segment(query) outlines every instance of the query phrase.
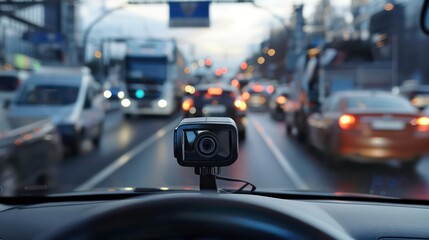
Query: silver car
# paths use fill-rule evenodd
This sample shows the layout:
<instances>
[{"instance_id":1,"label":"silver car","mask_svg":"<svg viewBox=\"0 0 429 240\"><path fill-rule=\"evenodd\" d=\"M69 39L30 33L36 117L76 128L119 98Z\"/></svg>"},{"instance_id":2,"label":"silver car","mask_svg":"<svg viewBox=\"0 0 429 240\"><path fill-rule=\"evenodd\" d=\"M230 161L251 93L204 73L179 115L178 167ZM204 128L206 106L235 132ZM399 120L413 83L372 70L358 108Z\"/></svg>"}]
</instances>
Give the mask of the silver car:
<instances>
[{"instance_id":1,"label":"silver car","mask_svg":"<svg viewBox=\"0 0 429 240\"><path fill-rule=\"evenodd\" d=\"M99 147L105 114L104 105L104 98L101 93L100 85L96 82L87 68L48 68L40 71L32 75L20 88L10 106L8 113L8 118L15 119L33 117L50 117L57 126L61 134L63 143L67 147L76 155L80 152L83 140L88 139L92 141L95 147Z\"/></svg>"}]
</instances>

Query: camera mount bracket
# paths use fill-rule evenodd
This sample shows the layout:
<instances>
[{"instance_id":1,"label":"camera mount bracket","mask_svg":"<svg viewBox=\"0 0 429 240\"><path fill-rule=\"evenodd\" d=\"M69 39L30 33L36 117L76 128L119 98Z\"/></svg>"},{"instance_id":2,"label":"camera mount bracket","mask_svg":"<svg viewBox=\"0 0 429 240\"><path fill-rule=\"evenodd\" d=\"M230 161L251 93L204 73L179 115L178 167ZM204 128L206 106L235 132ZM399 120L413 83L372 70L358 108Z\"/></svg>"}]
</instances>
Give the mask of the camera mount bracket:
<instances>
[{"instance_id":1,"label":"camera mount bracket","mask_svg":"<svg viewBox=\"0 0 429 240\"><path fill-rule=\"evenodd\" d=\"M203 191L217 191L216 176L216 175L220 174L220 167L195 167L195 174L200 176L200 190Z\"/></svg>"}]
</instances>

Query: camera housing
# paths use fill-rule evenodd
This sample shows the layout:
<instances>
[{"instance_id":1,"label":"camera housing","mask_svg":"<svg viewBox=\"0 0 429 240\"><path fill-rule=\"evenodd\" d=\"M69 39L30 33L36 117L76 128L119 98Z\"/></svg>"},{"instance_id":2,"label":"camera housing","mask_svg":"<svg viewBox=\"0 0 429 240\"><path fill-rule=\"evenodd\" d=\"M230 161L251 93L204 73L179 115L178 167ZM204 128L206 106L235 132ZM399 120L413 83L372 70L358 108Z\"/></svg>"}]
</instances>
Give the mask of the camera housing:
<instances>
[{"instance_id":1,"label":"camera housing","mask_svg":"<svg viewBox=\"0 0 429 240\"><path fill-rule=\"evenodd\" d=\"M231 118L223 117L201 117L197 118L186 118L182 120L174 132L174 155L180 165L190 167L217 167L228 166L232 164L237 160L238 154L238 131L235 123Z\"/></svg>"}]
</instances>

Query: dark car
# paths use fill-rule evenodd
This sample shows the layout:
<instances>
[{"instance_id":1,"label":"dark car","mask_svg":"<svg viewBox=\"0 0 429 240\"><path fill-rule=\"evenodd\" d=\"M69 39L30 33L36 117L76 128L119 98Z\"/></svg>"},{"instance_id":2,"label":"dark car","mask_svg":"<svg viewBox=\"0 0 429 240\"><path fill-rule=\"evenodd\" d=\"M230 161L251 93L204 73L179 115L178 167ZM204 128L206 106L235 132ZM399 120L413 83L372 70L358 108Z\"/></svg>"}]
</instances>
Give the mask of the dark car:
<instances>
[{"instance_id":1,"label":"dark car","mask_svg":"<svg viewBox=\"0 0 429 240\"><path fill-rule=\"evenodd\" d=\"M288 101L290 91L288 87L282 86L283 87L278 87L275 92L270 99L269 104L269 112L271 117L276 120L280 121L284 120L285 116L284 106L285 106L287 101Z\"/></svg>"},{"instance_id":2,"label":"dark car","mask_svg":"<svg viewBox=\"0 0 429 240\"><path fill-rule=\"evenodd\" d=\"M233 87L225 85L201 85L196 87L195 93L183 100L182 109L184 113L184 117L231 117L235 122L238 129L240 138L244 138L246 125L246 112L247 106L245 102L241 97L237 89Z\"/></svg>"},{"instance_id":3,"label":"dark car","mask_svg":"<svg viewBox=\"0 0 429 240\"><path fill-rule=\"evenodd\" d=\"M428 153L429 133L429 118L421 115L406 99L392 94L383 92L357 91L337 93L326 99L319 113L313 113L308 119L308 140L311 145L320 150L325 152L331 162L335 162L342 159L341 157L360 162L383 162L393 159L398 159L405 165L411 167L418 163L421 157Z\"/></svg>"},{"instance_id":4,"label":"dark car","mask_svg":"<svg viewBox=\"0 0 429 240\"><path fill-rule=\"evenodd\" d=\"M254 83L249 83L243 90L242 97L246 102L250 110L264 111L268 109L268 102L272 95L275 91L275 87L273 84L265 82L252 82Z\"/></svg>"},{"instance_id":5,"label":"dark car","mask_svg":"<svg viewBox=\"0 0 429 240\"><path fill-rule=\"evenodd\" d=\"M109 88L111 89L107 89L103 92L103 96L107 99L112 101L116 101L120 100L124 98L125 94L122 88L118 86L116 86L114 87Z\"/></svg>"},{"instance_id":6,"label":"dark car","mask_svg":"<svg viewBox=\"0 0 429 240\"><path fill-rule=\"evenodd\" d=\"M23 193L24 187L38 185L48 185L51 187L55 185L55 177L58 165L63 155L63 148L60 135L54 124L49 119L33 118L14 120L7 119L0 113L0 148L0 184L1 188L0 195L5 196Z\"/></svg>"}]
</instances>

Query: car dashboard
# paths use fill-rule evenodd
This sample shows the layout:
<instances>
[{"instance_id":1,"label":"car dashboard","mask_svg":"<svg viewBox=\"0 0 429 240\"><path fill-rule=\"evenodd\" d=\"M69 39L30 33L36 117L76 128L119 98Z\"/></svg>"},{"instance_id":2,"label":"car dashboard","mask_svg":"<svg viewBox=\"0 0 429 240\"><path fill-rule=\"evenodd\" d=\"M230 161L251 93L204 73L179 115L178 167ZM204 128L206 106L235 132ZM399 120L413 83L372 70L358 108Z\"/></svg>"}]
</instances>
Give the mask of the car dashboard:
<instances>
[{"instance_id":1,"label":"car dashboard","mask_svg":"<svg viewBox=\"0 0 429 240\"><path fill-rule=\"evenodd\" d=\"M301 220L314 225L322 223L325 227L343 234L351 239L427 239L429 235L429 206L365 201L349 201L321 199L292 200L246 194L222 194L222 198L248 201L266 205L280 212L284 210L293 211L300 216ZM110 208L129 204L135 202L143 201L148 196L144 195L123 199L106 199L80 200L63 198L64 201L29 204L0 204L0 239L43 239L51 232L57 231L77 222L84 222L92 213L106 211ZM177 194L181 196L186 195L200 196L205 194L198 193L171 193L163 195L173 199ZM208 233L206 237L211 237Z\"/></svg>"}]
</instances>

